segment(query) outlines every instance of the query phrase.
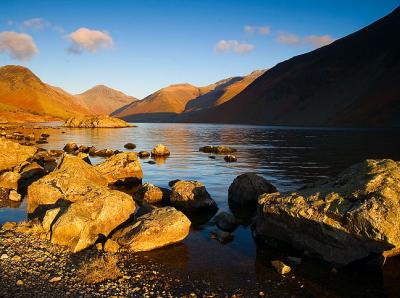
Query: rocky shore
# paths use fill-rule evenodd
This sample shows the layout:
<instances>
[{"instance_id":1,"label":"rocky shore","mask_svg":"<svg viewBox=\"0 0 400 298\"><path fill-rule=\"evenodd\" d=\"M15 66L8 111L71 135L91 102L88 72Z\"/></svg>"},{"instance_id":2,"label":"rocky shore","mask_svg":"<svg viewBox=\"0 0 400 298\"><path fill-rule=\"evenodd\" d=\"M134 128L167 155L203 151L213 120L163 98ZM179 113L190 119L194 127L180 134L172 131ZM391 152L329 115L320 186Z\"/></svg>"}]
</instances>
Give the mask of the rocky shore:
<instances>
[{"instance_id":1,"label":"rocky shore","mask_svg":"<svg viewBox=\"0 0 400 298\"><path fill-rule=\"evenodd\" d=\"M275 296L279 297L306 296L310 295L301 281L291 276L270 275L264 280L259 280L256 276L250 275L240 284L233 282L217 280L206 275L202 276L164 264L150 254L121 252L117 254L106 253L93 248L74 254L64 247L52 244L44 239L40 239L34 234L19 232L14 228L0 230L0 272L2 277L0 281L0 297L146 297L256 297ZM111 265L101 266L90 272L84 269L99 260L106 260L110 257L117 259L116 266ZM109 278L101 281L97 280L99 274Z\"/></svg>"},{"instance_id":2,"label":"rocky shore","mask_svg":"<svg viewBox=\"0 0 400 298\"><path fill-rule=\"evenodd\" d=\"M167 189L148 183L142 184L143 173L140 158L164 159L173 154L164 144L158 144L147 155L130 151L124 152L67 143L62 150L44 150L33 145L30 141L45 141L51 136L44 132L32 136L17 132L7 132L0 139L0 200L19 201L26 199L29 221L20 223L6 222L0 230L0 269L2 274L0 296L52 296L57 293L74 296L96 295L101 296L211 296L255 297L270 294L285 296L297 293L303 296L307 294L293 272L307 258L322 260L336 273L337 269L356 262L368 265L382 265L387 258L397 254L400 250L398 213L400 163L390 160L368 160L352 167L335 177L312 184L295 191L280 193L277 188L264 178L252 173L241 174L231 183L227 196L231 212L218 212L218 206L202 182L190 180L171 180ZM206 224L217 228L209 234L209 239L223 245L233 240L238 226L251 224L253 235L259 245L282 249L282 253L275 258L264 260L273 274L273 282L249 278L253 286L220 284L211 276L205 279L181 270L174 271L160 263L150 261L145 257L147 253L172 247L185 241L198 226ZM201 150L225 155L235 149L220 146L216 150ZM89 156L101 157L102 161L92 166ZM128 150L133 150L135 146L130 143Z\"/></svg>"}]
</instances>

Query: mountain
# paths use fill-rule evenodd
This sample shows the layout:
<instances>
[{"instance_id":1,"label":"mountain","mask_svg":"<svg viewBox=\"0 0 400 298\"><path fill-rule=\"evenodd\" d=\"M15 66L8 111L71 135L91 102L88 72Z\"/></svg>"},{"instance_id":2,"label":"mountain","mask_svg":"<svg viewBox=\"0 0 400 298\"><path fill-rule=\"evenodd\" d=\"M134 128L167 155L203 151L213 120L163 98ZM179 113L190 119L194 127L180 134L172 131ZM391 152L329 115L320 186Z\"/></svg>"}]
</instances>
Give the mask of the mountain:
<instances>
[{"instance_id":1,"label":"mountain","mask_svg":"<svg viewBox=\"0 0 400 298\"><path fill-rule=\"evenodd\" d=\"M198 87L188 84L182 84L172 85L162 89L154 93L142 100L131 103L111 114L129 121L155 122L180 121L184 121L190 118L191 113L208 109L221 104L229 100L245 88L265 71L253 71L250 75L243 77L234 77L222 80L212 84L202 87Z\"/></svg>"},{"instance_id":2,"label":"mountain","mask_svg":"<svg viewBox=\"0 0 400 298\"><path fill-rule=\"evenodd\" d=\"M242 91L257 78L265 72L265 70L257 70L246 76L240 77L235 77L222 80L210 86L210 91L205 94L198 97L188 102L185 108L185 113L208 109L213 107L218 106L232 99L236 95Z\"/></svg>"},{"instance_id":3,"label":"mountain","mask_svg":"<svg viewBox=\"0 0 400 298\"><path fill-rule=\"evenodd\" d=\"M80 94L75 95L75 96L83 106L87 108L92 114L107 115L120 108L137 100L135 97L129 96L125 94L120 91L113 89L103 85L98 85Z\"/></svg>"},{"instance_id":4,"label":"mountain","mask_svg":"<svg viewBox=\"0 0 400 298\"><path fill-rule=\"evenodd\" d=\"M195 98L208 91L207 87L201 88L188 84L177 84L163 88L141 100L131 103L112 113L112 115L128 121L165 121L169 118L183 112L188 101Z\"/></svg>"},{"instance_id":5,"label":"mountain","mask_svg":"<svg viewBox=\"0 0 400 298\"><path fill-rule=\"evenodd\" d=\"M8 117L13 114L17 117L21 117L24 115L30 115L43 116L46 120L52 117L65 118L78 114L88 114L87 109L79 104L73 96L58 88L45 84L34 74L27 68L20 66L9 65L0 67L0 109L1 113L4 117Z\"/></svg>"},{"instance_id":6,"label":"mountain","mask_svg":"<svg viewBox=\"0 0 400 298\"><path fill-rule=\"evenodd\" d=\"M363 127L400 126L400 39L396 37L400 26L400 8L396 8L393 12L363 29L338 40L328 45L303 55L297 56L276 65L257 79L244 90L229 101L210 110L193 115L190 122L244 123L249 124L317 126L346 126Z\"/></svg>"}]
</instances>

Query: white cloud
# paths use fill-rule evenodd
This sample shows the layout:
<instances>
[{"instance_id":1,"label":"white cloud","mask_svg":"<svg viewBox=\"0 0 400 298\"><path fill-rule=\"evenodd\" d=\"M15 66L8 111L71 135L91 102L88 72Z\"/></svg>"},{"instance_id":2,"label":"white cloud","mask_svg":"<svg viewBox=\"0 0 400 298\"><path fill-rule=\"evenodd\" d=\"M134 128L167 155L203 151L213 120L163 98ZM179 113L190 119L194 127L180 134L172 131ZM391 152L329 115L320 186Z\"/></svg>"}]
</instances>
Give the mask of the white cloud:
<instances>
[{"instance_id":1,"label":"white cloud","mask_svg":"<svg viewBox=\"0 0 400 298\"><path fill-rule=\"evenodd\" d=\"M279 33L277 39L279 43L291 45L297 45L301 44L301 38L298 36L294 34L288 33Z\"/></svg>"},{"instance_id":2,"label":"white cloud","mask_svg":"<svg viewBox=\"0 0 400 298\"><path fill-rule=\"evenodd\" d=\"M40 18L31 18L33 19L24 20L22 24L23 28L35 30L41 30L50 25L51 24L44 19Z\"/></svg>"},{"instance_id":3,"label":"white cloud","mask_svg":"<svg viewBox=\"0 0 400 298\"><path fill-rule=\"evenodd\" d=\"M71 46L67 50L71 53L78 54L84 52L82 51L87 51L93 53L101 49L112 48L113 46L113 41L110 35L106 31L102 31L94 30L83 27L67 35L67 38L72 42Z\"/></svg>"},{"instance_id":4,"label":"white cloud","mask_svg":"<svg viewBox=\"0 0 400 298\"><path fill-rule=\"evenodd\" d=\"M270 34L271 31L269 26L253 26L247 25L245 26L244 27L244 31L247 33L257 33L261 35L265 35Z\"/></svg>"},{"instance_id":5,"label":"white cloud","mask_svg":"<svg viewBox=\"0 0 400 298\"><path fill-rule=\"evenodd\" d=\"M8 31L0 32L0 53L5 53L14 59L22 61L26 61L31 59L38 51L38 50L31 36L27 34Z\"/></svg>"},{"instance_id":6,"label":"white cloud","mask_svg":"<svg viewBox=\"0 0 400 298\"><path fill-rule=\"evenodd\" d=\"M335 40L329 35L309 35L304 37L304 41L305 43L313 45L316 48L318 48L329 44L333 42Z\"/></svg>"},{"instance_id":7,"label":"white cloud","mask_svg":"<svg viewBox=\"0 0 400 298\"><path fill-rule=\"evenodd\" d=\"M254 50L255 46L251 44L243 43L238 42L240 41L234 40L221 40L216 44L215 49L218 52L222 52L227 53L232 51L238 54L243 54L248 53Z\"/></svg>"},{"instance_id":8,"label":"white cloud","mask_svg":"<svg viewBox=\"0 0 400 298\"><path fill-rule=\"evenodd\" d=\"M300 36L290 33L279 33L277 39L279 43L291 45L302 45L311 46L315 48L318 48L325 45L332 43L334 40L330 35L309 35L302 37L298 37Z\"/></svg>"},{"instance_id":9,"label":"white cloud","mask_svg":"<svg viewBox=\"0 0 400 298\"><path fill-rule=\"evenodd\" d=\"M42 18L31 18L33 19L29 19L22 22L21 27L22 30L31 30L38 31L46 29L50 29L55 32L61 34L65 33L64 29L60 26L56 25L54 25L48 21Z\"/></svg>"}]
</instances>

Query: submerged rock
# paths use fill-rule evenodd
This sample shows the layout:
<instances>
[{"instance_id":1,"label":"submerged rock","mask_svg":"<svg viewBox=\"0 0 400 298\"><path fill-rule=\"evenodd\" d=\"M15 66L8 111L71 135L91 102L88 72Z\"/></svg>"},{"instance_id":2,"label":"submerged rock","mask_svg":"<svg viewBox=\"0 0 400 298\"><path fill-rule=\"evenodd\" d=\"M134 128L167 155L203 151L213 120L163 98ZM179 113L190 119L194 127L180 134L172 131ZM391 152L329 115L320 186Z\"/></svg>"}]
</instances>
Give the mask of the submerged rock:
<instances>
[{"instance_id":1,"label":"submerged rock","mask_svg":"<svg viewBox=\"0 0 400 298\"><path fill-rule=\"evenodd\" d=\"M318 182L295 192L265 194L260 196L254 232L256 237L274 238L287 243L300 250L307 250L310 254L321 258L328 262L342 266L358 260L376 257L375 261L383 262L385 257L398 253L400 249L400 163L392 160L368 160L357 164L349 168L334 178Z\"/></svg>"},{"instance_id":2,"label":"submerged rock","mask_svg":"<svg viewBox=\"0 0 400 298\"><path fill-rule=\"evenodd\" d=\"M123 120L116 118L100 115L102 116L94 116L76 117L72 117L66 120L63 126L73 128L119 128L130 127L133 126Z\"/></svg>"},{"instance_id":3,"label":"submerged rock","mask_svg":"<svg viewBox=\"0 0 400 298\"><path fill-rule=\"evenodd\" d=\"M161 157L165 157L170 155L170 152L166 146L162 144L158 144L152 149L151 154L152 156Z\"/></svg>"},{"instance_id":4,"label":"submerged rock","mask_svg":"<svg viewBox=\"0 0 400 298\"><path fill-rule=\"evenodd\" d=\"M63 149L65 152L70 153L77 151L79 149L78 145L74 142L70 142L66 144Z\"/></svg>"},{"instance_id":5,"label":"submerged rock","mask_svg":"<svg viewBox=\"0 0 400 298\"><path fill-rule=\"evenodd\" d=\"M150 153L146 151L140 151L138 154L140 158L144 159L149 157L150 155Z\"/></svg>"},{"instance_id":6,"label":"submerged rock","mask_svg":"<svg viewBox=\"0 0 400 298\"><path fill-rule=\"evenodd\" d=\"M224 158L225 161L228 162L236 162L237 160L236 156L232 155L226 155Z\"/></svg>"},{"instance_id":7,"label":"submerged rock","mask_svg":"<svg viewBox=\"0 0 400 298\"><path fill-rule=\"evenodd\" d=\"M253 173L246 173L240 175L236 177L230 186L228 192L228 200L230 204L251 208L257 205L259 195L266 193L273 193L278 190L267 180L262 177L257 175Z\"/></svg>"},{"instance_id":8,"label":"submerged rock","mask_svg":"<svg viewBox=\"0 0 400 298\"><path fill-rule=\"evenodd\" d=\"M171 205L179 209L184 210L188 212L198 212L203 211L216 212L218 209L217 205L211 197L207 191L203 183L196 181L185 181L181 180L173 184L172 189L171 198L170 196Z\"/></svg>"},{"instance_id":9,"label":"submerged rock","mask_svg":"<svg viewBox=\"0 0 400 298\"><path fill-rule=\"evenodd\" d=\"M132 150L136 148L136 145L132 143L128 143L124 145L124 148L130 150Z\"/></svg>"},{"instance_id":10,"label":"submerged rock","mask_svg":"<svg viewBox=\"0 0 400 298\"><path fill-rule=\"evenodd\" d=\"M95 156L104 157L112 157L110 156L114 155L114 151L110 149L104 149L100 150L96 150L94 154Z\"/></svg>"},{"instance_id":11,"label":"submerged rock","mask_svg":"<svg viewBox=\"0 0 400 298\"><path fill-rule=\"evenodd\" d=\"M237 222L234 216L231 214L227 212L221 212L217 214L213 220L216 223L217 227L224 231L230 231L228 232L234 231L237 227Z\"/></svg>"},{"instance_id":12,"label":"submerged rock","mask_svg":"<svg viewBox=\"0 0 400 298\"><path fill-rule=\"evenodd\" d=\"M205 147L200 147L199 150L201 152L209 153L222 154L228 154L236 152L237 150L233 148L225 146L203 146Z\"/></svg>"},{"instance_id":13,"label":"submerged rock","mask_svg":"<svg viewBox=\"0 0 400 298\"><path fill-rule=\"evenodd\" d=\"M140 182L143 177L143 174L140 162L137 157L137 153L133 152L124 152L115 155L109 158L105 161L95 166L95 169L107 180L109 185L112 184L127 184Z\"/></svg>"},{"instance_id":14,"label":"submerged rock","mask_svg":"<svg viewBox=\"0 0 400 298\"><path fill-rule=\"evenodd\" d=\"M133 252L144 251L148 251L182 241L189 233L191 222L183 213L171 207L155 208L150 212L138 218L137 222L115 232L112 237L112 240L116 241L120 246Z\"/></svg>"}]
</instances>

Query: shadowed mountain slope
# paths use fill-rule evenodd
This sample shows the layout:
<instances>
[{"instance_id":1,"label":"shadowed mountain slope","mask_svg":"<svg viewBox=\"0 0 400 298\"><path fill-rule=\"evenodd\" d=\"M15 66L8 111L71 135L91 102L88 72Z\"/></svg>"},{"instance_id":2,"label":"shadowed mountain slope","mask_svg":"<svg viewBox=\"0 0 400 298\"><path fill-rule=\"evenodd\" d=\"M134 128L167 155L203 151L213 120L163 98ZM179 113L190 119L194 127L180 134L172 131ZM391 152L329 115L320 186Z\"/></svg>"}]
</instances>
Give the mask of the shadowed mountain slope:
<instances>
[{"instance_id":1,"label":"shadowed mountain slope","mask_svg":"<svg viewBox=\"0 0 400 298\"><path fill-rule=\"evenodd\" d=\"M190 118L189 122L245 123L249 124L323 126L357 126L361 127L400 126L400 40L397 36L400 28L400 7L390 14L363 29L309 53L294 57L277 65L269 70L231 100L210 110L197 113Z\"/></svg>"}]
</instances>

